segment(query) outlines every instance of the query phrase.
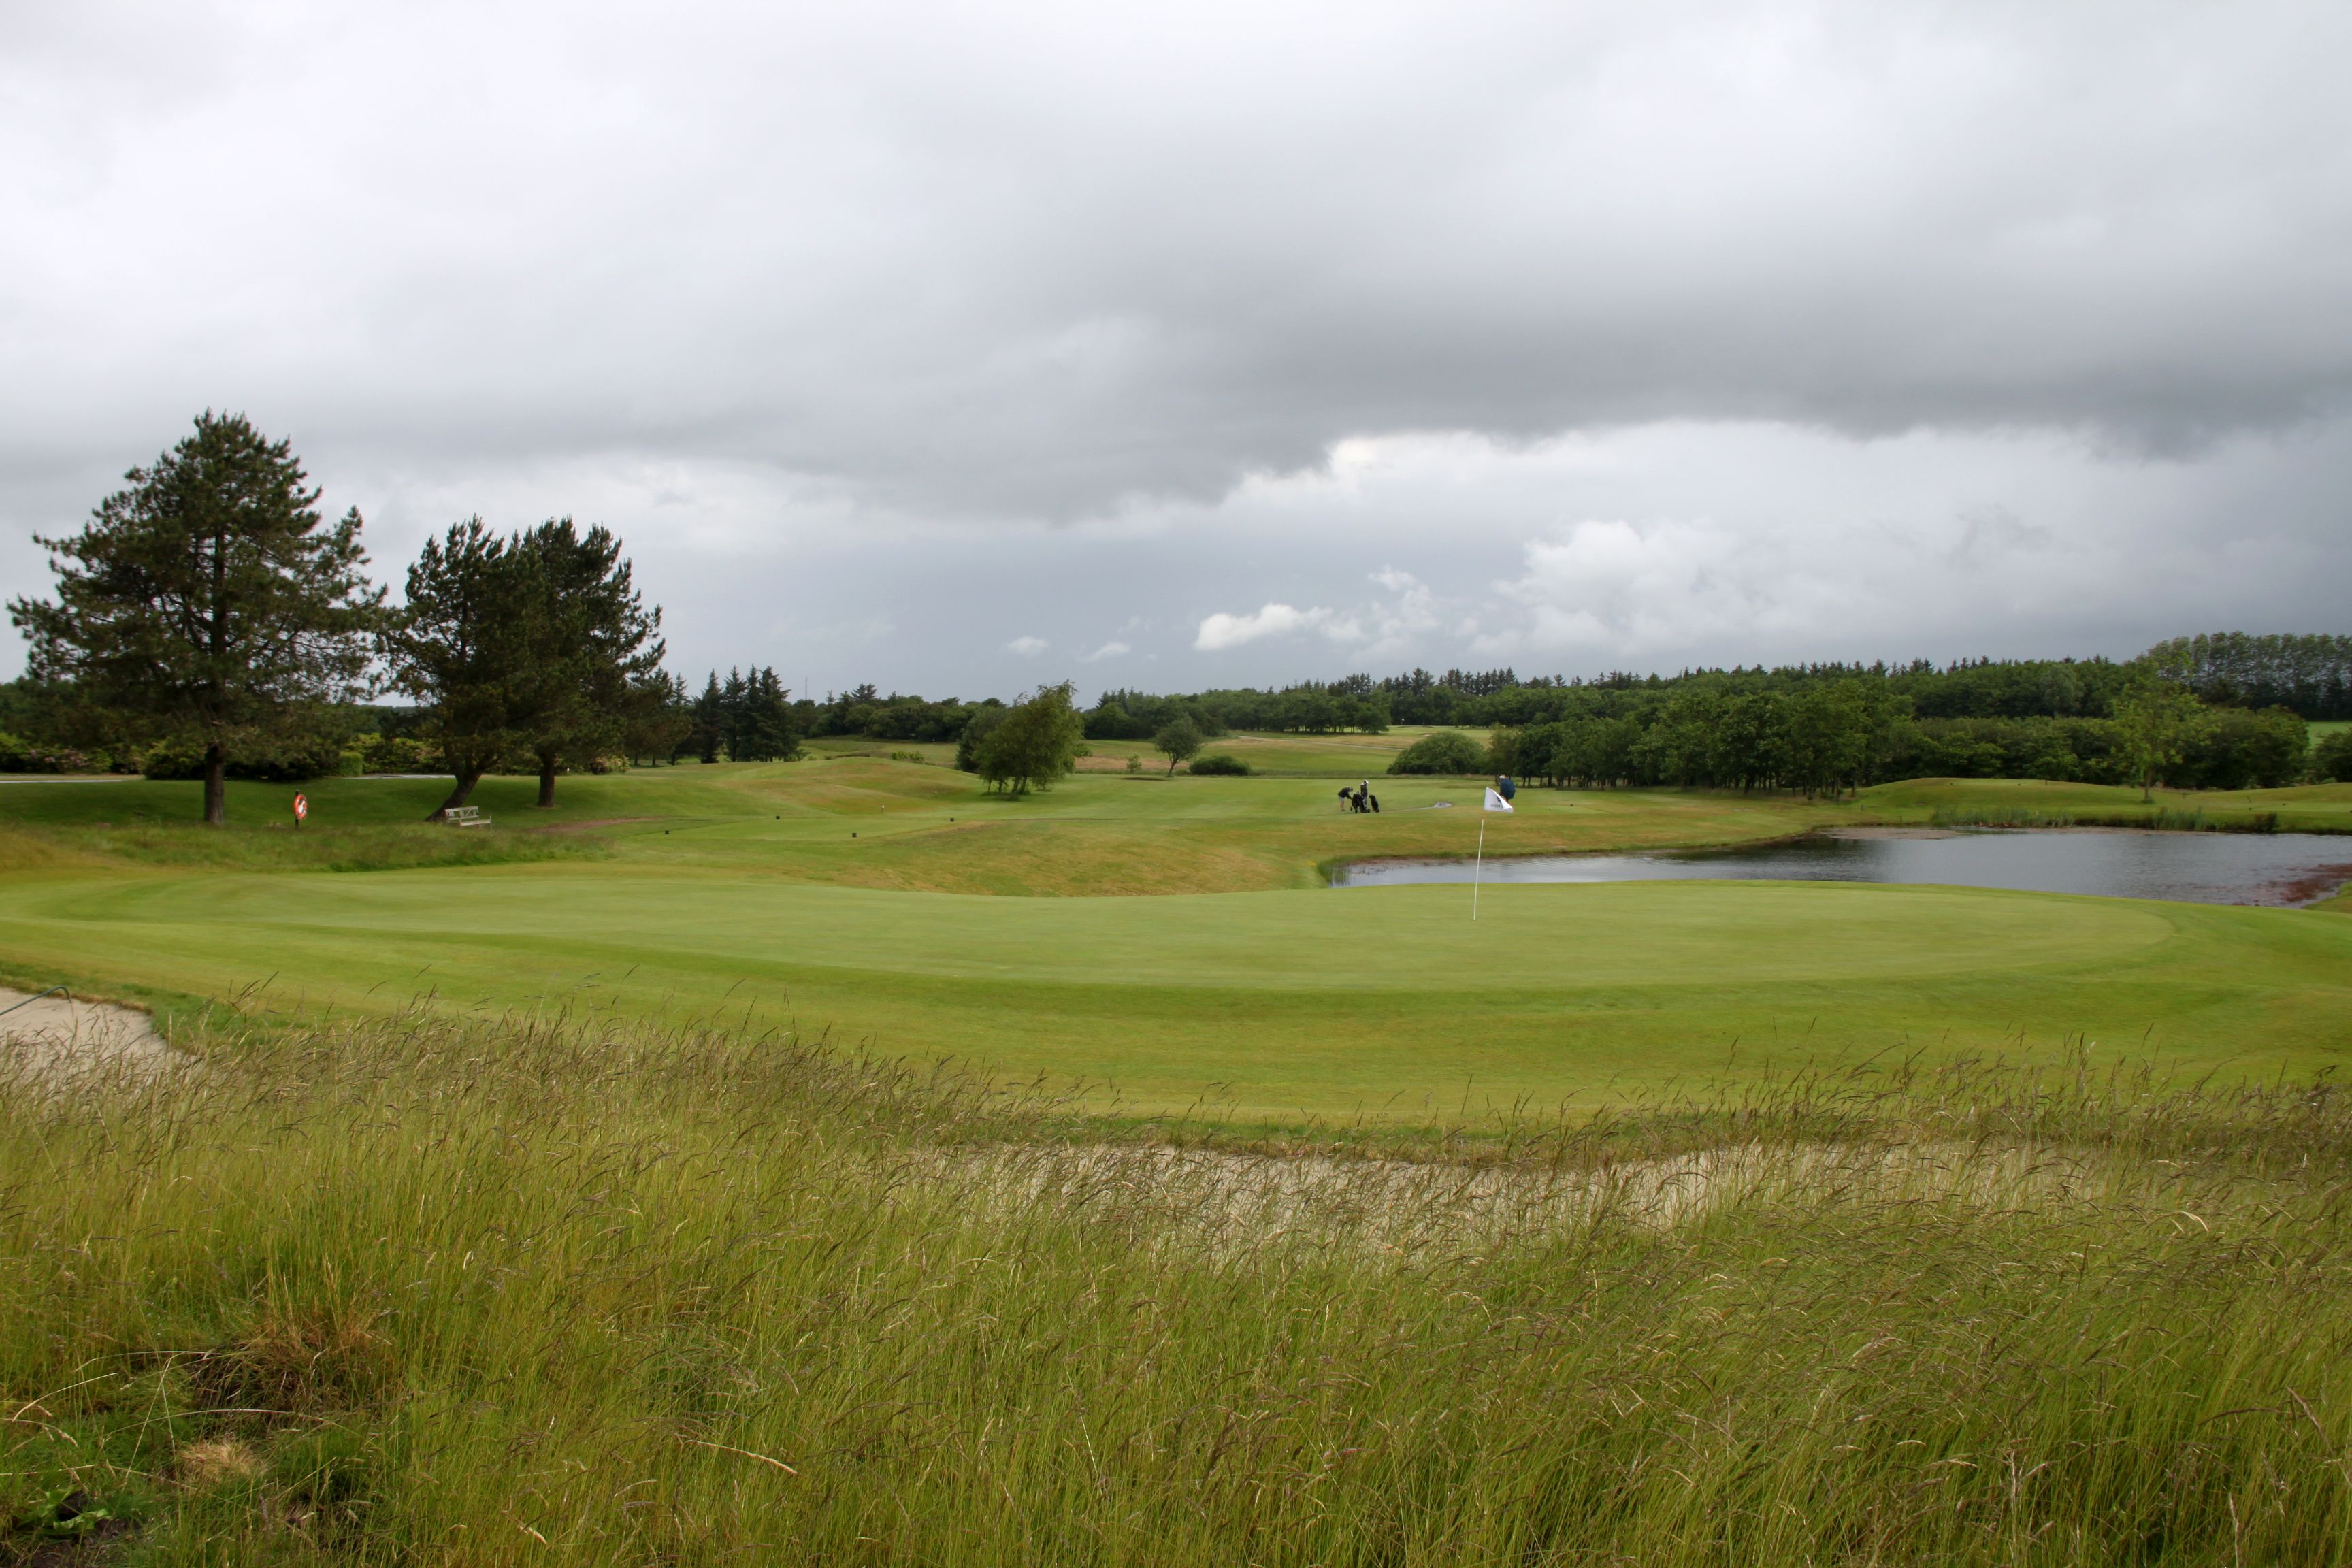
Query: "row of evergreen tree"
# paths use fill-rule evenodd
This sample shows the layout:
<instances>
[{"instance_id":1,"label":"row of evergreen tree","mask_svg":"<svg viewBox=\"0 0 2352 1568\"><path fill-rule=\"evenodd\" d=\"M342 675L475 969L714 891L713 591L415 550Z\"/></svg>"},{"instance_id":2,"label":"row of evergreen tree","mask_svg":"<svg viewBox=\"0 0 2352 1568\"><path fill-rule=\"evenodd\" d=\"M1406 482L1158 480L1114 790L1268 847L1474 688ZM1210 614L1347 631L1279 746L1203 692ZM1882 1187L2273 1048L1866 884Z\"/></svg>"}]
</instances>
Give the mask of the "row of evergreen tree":
<instances>
[{"instance_id":1,"label":"row of evergreen tree","mask_svg":"<svg viewBox=\"0 0 2352 1568\"><path fill-rule=\"evenodd\" d=\"M706 763L722 760L763 762L793 760L800 755L803 727L775 669L754 665L747 674L730 668L723 684L714 670L690 707L690 725L682 736L686 745L672 756L690 754Z\"/></svg>"},{"instance_id":2,"label":"row of evergreen tree","mask_svg":"<svg viewBox=\"0 0 2352 1568\"><path fill-rule=\"evenodd\" d=\"M384 685L416 701L418 724L455 785L436 816L463 805L484 773L522 758L540 773L540 804L552 805L557 773L632 748L662 744L675 688L661 673L660 611L643 603L618 540L602 526L580 530L568 516L501 536L473 518L428 541L406 573L406 603L395 608L369 576L357 510L329 525L315 507L320 495L285 440L269 441L243 417L205 413L191 434L101 501L79 534L37 540L50 551L56 596L12 600L9 616L29 642L28 667L15 703L46 742L142 752L203 779L205 820L226 821L226 779L232 763L310 749L319 734L354 725L361 703Z\"/></svg>"}]
</instances>

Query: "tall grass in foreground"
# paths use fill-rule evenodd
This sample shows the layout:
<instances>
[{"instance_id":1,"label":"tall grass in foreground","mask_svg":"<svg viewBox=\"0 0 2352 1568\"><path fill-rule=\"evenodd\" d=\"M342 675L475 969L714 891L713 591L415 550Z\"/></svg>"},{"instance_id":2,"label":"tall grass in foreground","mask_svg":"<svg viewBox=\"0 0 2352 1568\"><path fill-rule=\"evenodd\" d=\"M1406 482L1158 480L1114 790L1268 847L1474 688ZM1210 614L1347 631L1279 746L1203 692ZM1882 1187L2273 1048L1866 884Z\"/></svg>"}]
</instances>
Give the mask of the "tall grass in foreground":
<instances>
[{"instance_id":1,"label":"tall grass in foreground","mask_svg":"<svg viewBox=\"0 0 2352 1568\"><path fill-rule=\"evenodd\" d=\"M80 1534L85 1554L129 1562L1514 1563L2331 1563L2352 1557L2352 1114L2325 1088L2208 1092L2115 1075L1985 1068L1792 1080L1715 1102L1517 1129L1482 1148L1266 1153L1107 1141L1050 1104L999 1097L982 1084L778 1040L414 1017L202 1040L203 1066L157 1082L71 1086L25 1075L0 1093L0 1479L20 1559Z\"/></svg>"}]
</instances>

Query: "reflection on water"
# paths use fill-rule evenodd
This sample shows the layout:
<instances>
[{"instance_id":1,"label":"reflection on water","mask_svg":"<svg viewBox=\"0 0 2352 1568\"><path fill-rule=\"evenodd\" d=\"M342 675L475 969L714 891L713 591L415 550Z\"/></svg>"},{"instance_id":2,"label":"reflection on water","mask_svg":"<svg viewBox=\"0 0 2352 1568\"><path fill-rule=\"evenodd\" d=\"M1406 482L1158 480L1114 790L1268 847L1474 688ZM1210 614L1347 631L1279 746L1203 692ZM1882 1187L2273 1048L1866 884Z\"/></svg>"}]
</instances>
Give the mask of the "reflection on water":
<instances>
[{"instance_id":1,"label":"reflection on water","mask_svg":"<svg viewBox=\"0 0 2352 1568\"><path fill-rule=\"evenodd\" d=\"M2229 904L2295 904L2326 897L2352 879L2352 837L2306 834L2252 835L2117 830L1984 830L1950 831L1844 831L1753 847L1623 856L1561 856L1488 858L1481 876L1487 882L1601 882L1668 879L1805 879L1958 886ZM1472 880L1472 861L1363 861L1341 868L1334 885L1354 887Z\"/></svg>"}]
</instances>

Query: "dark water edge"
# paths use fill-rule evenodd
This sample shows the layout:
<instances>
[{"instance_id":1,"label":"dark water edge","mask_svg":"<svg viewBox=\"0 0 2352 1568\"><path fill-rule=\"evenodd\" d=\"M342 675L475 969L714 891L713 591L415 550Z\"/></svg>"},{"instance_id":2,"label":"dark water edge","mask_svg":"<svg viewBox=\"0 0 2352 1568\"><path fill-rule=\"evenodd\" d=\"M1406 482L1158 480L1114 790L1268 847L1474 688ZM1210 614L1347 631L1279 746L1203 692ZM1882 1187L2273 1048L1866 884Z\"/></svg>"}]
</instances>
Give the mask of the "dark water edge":
<instances>
[{"instance_id":1,"label":"dark water edge","mask_svg":"<svg viewBox=\"0 0 2352 1568\"><path fill-rule=\"evenodd\" d=\"M1489 858L1478 868L1470 860L1368 860L1343 865L1333 876L1335 888L1457 882L1577 883L1687 879L1790 879L1953 886L2221 904L2290 907L2319 901L2352 883L2352 839L2335 835L2188 833L2120 829L1834 829L1797 839L1732 848L1637 854Z\"/></svg>"}]
</instances>

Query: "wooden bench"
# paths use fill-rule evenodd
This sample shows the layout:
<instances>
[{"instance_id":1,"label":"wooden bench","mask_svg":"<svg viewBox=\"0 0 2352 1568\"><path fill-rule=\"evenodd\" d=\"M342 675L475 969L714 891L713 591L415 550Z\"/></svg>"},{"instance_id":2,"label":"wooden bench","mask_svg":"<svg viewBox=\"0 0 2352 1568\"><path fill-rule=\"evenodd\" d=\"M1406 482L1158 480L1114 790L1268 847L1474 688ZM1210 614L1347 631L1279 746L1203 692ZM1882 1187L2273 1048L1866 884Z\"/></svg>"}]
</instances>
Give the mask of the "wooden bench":
<instances>
[{"instance_id":1,"label":"wooden bench","mask_svg":"<svg viewBox=\"0 0 2352 1568\"><path fill-rule=\"evenodd\" d=\"M478 807L467 805L450 808L442 813L444 823L456 827L487 827L492 825L492 819L482 815Z\"/></svg>"}]
</instances>

